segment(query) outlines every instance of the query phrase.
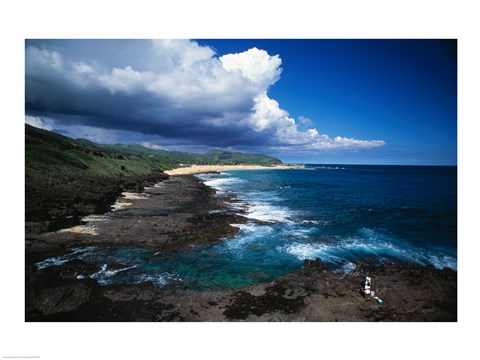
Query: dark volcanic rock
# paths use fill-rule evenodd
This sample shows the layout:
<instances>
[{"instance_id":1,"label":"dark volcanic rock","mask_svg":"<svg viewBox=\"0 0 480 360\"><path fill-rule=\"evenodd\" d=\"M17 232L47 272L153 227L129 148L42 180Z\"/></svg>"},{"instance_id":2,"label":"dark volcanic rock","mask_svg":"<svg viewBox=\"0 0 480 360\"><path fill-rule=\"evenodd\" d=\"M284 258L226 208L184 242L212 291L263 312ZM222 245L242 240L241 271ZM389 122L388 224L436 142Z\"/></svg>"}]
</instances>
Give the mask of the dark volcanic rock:
<instances>
[{"instance_id":1,"label":"dark volcanic rock","mask_svg":"<svg viewBox=\"0 0 480 360\"><path fill-rule=\"evenodd\" d=\"M25 187L25 215L27 224L37 223L36 227L26 228L37 233L47 231L55 231L62 228L79 224L82 216L104 213L123 191L133 191L138 192L142 191L144 186L165 180L169 176L160 171L146 175L125 176L121 174L117 175L91 177L87 176L69 179L64 181L53 181L47 184L38 182L34 179L27 176ZM46 224L42 227L37 224Z\"/></svg>"},{"instance_id":2,"label":"dark volcanic rock","mask_svg":"<svg viewBox=\"0 0 480 360\"><path fill-rule=\"evenodd\" d=\"M86 279L78 280L73 278L73 272L81 272L82 270L73 270L74 264L63 266L55 266L41 270L34 270L33 267L29 267L26 272L25 311L26 321L44 321L45 317L53 314L64 313L68 313L76 311L84 304L92 299L96 289L100 286L93 279Z\"/></svg>"},{"instance_id":3,"label":"dark volcanic rock","mask_svg":"<svg viewBox=\"0 0 480 360\"><path fill-rule=\"evenodd\" d=\"M59 267L60 271L60 276L64 278L76 278L79 276L87 277L99 271L100 269L98 265L87 263L83 261L78 259L74 259L66 263Z\"/></svg>"},{"instance_id":4,"label":"dark volcanic rock","mask_svg":"<svg viewBox=\"0 0 480 360\"><path fill-rule=\"evenodd\" d=\"M288 297L286 295L287 288L277 285L271 287L267 287L264 294L256 296L246 291L240 291L234 294L232 304L228 305L223 313L228 320L245 320L251 315L261 316L268 313L280 312L286 314L292 314L298 312L300 308L305 306L304 300L302 296Z\"/></svg>"},{"instance_id":5,"label":"dark volcanic rock","mask_svg":"<svg viewBox=\"0 0 480 360\"><path fill-rule=\"evenodd\" d=\"M303 268L305 273L307 274L313 271L320 272L325 272L328 270L326 265L322 262L320 258L317 258L313 260L307 259L304 260L304 266Z\"/></svg>"},{"instance_id":6,"label":"dark volcanic rock","mask_svg":"<svg viewBox=\"0 0 480 360\"><path fill-rule=\"evenodd\" d=\"M50 315L56 313L69 312L77 310L78 308L89 300L93 292L92 287L87 285L88 284L78 282L78 283L71 284L49 288L46 288L42 290L39 296L39 300L36 305L36 308L40 310L43 315Z\"/></svg>"},{"instance_id":7,"label":"dark volcanic rock","mask_svg":"<svg viewBox=\"0 0 480 360\"><path fill-rule=\"evenodd\" d=\"M376 293L384 302L380 305L373 299L365 301L359 290L365 275L363 269L345 276L325 271L319 266L320 271L303 268L279 278L272 282L251 286L238 290L233 289L194 291L189 290L156 288L151 284L100 286L90 279L80 281L61 278L62 270L36 271L28 281L34 280L27 295L26 321L330 321L457 321L456 273L450 270L440 270L410 265L392 265L369 269Z\"/></svg>"},{"instance_id":8,"label":"dark volcanic rock","mask_svg":"<svg viewBox=\"0 0 480 360\"><path fill-rule=\"evenodd\" d=\"M192 245L202 245L220 242L222 238L231 237L237 234L239 229L229 224L236 223L244 223L247 219L230 211L226 203L226 199L217 197L214 190L208 187L193 176L182 176L169 179L154 187L147 187L144 193L138 194L132 199L121 200L127 205L121 209L104 214L103 220L94 222L90 225L97 235L91 233L61 232L36 235L30 234L30 236L48 243L86 245L131 246L167 250L180 249Z\"/></svg>"}]
</instances>

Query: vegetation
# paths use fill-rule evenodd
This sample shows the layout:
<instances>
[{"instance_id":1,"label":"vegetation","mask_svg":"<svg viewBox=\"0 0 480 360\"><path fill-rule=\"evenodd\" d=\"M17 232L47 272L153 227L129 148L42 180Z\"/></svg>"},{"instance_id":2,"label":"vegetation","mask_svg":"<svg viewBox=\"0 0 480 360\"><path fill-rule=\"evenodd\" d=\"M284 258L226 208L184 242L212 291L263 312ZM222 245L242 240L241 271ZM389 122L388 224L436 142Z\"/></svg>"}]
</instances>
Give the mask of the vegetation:
<instances>
[{"instance_id":1,"label":"vegetation","mask_svg":"<svg viewBox=\"0 0 480 360\"><path fill-rule=\"evenodd\" d=\"M282 164L282 162L275 158L260 154L247 154L239 152L229 152L216 149L210 151L203 155L206 162L213 163L222 163L231 165L246 164L253 164L264 165L269 166Z\"/></svg>"},{"instance_id":2,"label":"vegetation","mask_svg":"<svg viewBox=\"0 0 480 360\"><path fill-rule=\"evenodd\" d=\"M193 164L205 165L212 164L224 164L228 165L243 164L250 164L269 165L281 164L281 161L275 158L258 154L253 155L236 152L231 152L220 150L212 150L204 154L199 154L160 150L155 150L134 144L130 145L119 144L113 145L106 145L96 144L84 139L76 140L51 132L33 127L26 124L25 133L25 162L26 180L31 179L54 182L76 178L80 176L90 177L119 175L124 176L144 175L154 172L162 171Z\"/></svg>"},{"instance_id":3,"label":"vegetation","mask_svg":"<svg viewBox=\"0 0 480 360\"><path fill-rule=\"evenodd\" d=\"M116 151L145 156L152 158L161 159L164 163L169 165L173 164L177 167L183 165L189 165L193 164L202 165L220 164L229 165L237 165L241 164L260 165L271 166L283 163L275 158L260 154L247 154L239 152L232 152L216 149L203 154L199 154L183 152L150 149L137 144L123 145L125 144L117 144L115 145L96 145L102 148Z\"/></svg>"}]
</instances>

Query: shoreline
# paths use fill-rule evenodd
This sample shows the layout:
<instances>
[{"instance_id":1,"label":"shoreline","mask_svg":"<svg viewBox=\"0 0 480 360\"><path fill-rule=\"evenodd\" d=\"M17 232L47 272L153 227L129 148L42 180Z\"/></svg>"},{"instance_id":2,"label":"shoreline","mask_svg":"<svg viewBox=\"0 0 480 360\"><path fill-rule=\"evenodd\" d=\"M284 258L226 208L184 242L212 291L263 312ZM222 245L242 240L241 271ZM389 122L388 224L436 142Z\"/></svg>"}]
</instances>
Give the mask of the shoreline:
<instances>
[{"instance_id":1,"label":"shoreline","mask_svg":"<svg viewBox=\"0 0 480 360\"><path fill-rule=\"evenodd\" d=\"M244 223L247 219L231 210L226 203L229 199L216 197L214 189L206 185L194 176L190 175L164 180L152 186L145 186L141 192L123 192L111 206L110 210L99 214L91 214L81 218L81 224L63 228L55 231L37 234L26 232L26 238L56 245L134 247L166 251L182 249L192 245L202 245L220 242L222 238L232 236L238 233L239 229L229 225L233 223ZM218 213L210 213L216 209Z\"/></svg>"},{"instance_id":2,"label":"shoreline","mask_svg":"<svg viewBox=\"0 0 480 360\"><path fill-rule=\"evenodd\" d=\"M101 285L87 275L100 271L99 267L77 259L60 265L37 270L28 277L29 284L26 288L26 322L92 321L113 322L136 322L140 321L155 322L234 322L238 321L255 322L356 322L457 322L457 273L450 269L438 270L432 267L404 264L373 266L365 262L358 262L356 271L344 276L327 270L321 259L304 261L303 267L269 282L237 288L212 288L199 291L186 289L159 288L148 282L126 285ZM365 301L360 291L366 273L372 277L377 294L384 302L380 304L373 299ZM111 264L119 270L122 265Z\"/></svg>"},{"instance_id":3,"label":"shoreline","mask_svg":"<svg viewBox=\"0 0 480 360\"><path fill-rule=\"evenodd\" d=\"M192 166L176 168L171 170L165 171L165 175L166 174L170 176L183 175L189 175L205 173L210 172L217 172L231 170L268 170L291 169L303 169L305 165L276 165L272 166L254 165L192 165Z\"/></svg>"},{"instance_id":4,"label":"shoreline","mask_svg":"<svg viewBox=\"0 0 480 360\"><path fill-rule=\"evenodd\" d=\"M108 221L98 223L95 227L97 234L59 232L26 237L25 322L46 321L186 321L192 322L219 321L312 321L316 322L353 321L457 321L457 273L449 269L439 270L429 266L418 266L410 264L370 264L366 261L359 261L355 270L346 275L329 271L320 260L304 260L304 267L271 281L237 288L214 288L199 291L179 288L156 287L149 281L127 285L102 285L89 276L102 270L99 266L78 259L42 269L35 268L35 263L50 257L64 254L77 246L136 247L166 251L216 243L224 236L234 236L238 229L230 226L230 222L240 222L242 217L228 212L215 214L208 211L221 208L224 199L216 197L214 190L190 174L161 181L152 187L144 187L142 194L126 192L117 201L130 204L103 215L109 217ZM371 274L384 305L364 300L359 291L366 274ZM120 262L110 262L107 269L120 272L126 265ZM253 170L248 166L236 166L234 170ZM207 171L203 166L194 168L202 172ZM274 169L277 167L259 167L263 169Z\"/></svg>"}]
</instances>

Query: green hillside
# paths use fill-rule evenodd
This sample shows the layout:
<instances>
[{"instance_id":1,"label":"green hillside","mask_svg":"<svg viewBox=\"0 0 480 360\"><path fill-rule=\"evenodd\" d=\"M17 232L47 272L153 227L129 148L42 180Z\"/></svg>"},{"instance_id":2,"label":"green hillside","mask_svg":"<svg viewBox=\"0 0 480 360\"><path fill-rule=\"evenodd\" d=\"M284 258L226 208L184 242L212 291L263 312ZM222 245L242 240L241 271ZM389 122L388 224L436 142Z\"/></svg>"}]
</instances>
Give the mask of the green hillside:
<instances>
[{"instance_id":1,"label":"green hillside","mask_svg":"<svg viewBox=\"0 0 480 360\"><path fill-rule=\"evenodd\" d=\"M274 165L283 163L275 158L259 154L246 154L238 152L231 152L220 150L212 150L204 154L199 154L173 151L155 150L134 144L127 145L121 144L110 145L96 144L84 139L76 140L51 132L39 129L26 124L25 131L25 167L27 177L69 177L81 175L90 176L105 176L118 174L129 175L141 175L160 170L168 170L182 165L197 164L243 164Z\"/></svg>"},{"instance_id":2,"label":"green hillside","mask_svg":"<svg viewBox=\"0 0 480 360\"><path fill-rule=\"evenodd\" d=\"M269 166L283 164L280 160L272 157L260 154L247 154L239 152L232 152L216 149L210 151L204 154L199 154L183 152L150 149L137 144L132 144L128 145L122 144L116 144L114 145L97 145L101 148L111 150L161 159L166 164L186 165L190 164L205 165L217 164L234 165L240 164L261 165Z\"/></svg>"},{"instance_id":3,"label":"green hillside","mask_svg":"<svg viewBox=\"0 0 480 360\"><path fill-rule=\"evenodd\" d=\"M163 160L164 162L178 166L181 164L199 164L204 162L203 155L199 154L190 153L174 151L156 150L149 148L136 144L125 144L105 145L97 145L102 148L122 152L158 158Z\"/></svg>"},{"instance_id":4,"label":"green hillside","mask_svg":"<svg viewBox=\"0 0 480 360\"><path fill-rule=\"evenodd\" d=\"M231 165L242 164L253 164L264 165L269 166L283 164L280 160L275 158L260 154L247 154L239 152L230 152L216 149L210 151L203 155L206 162L213 163L222 163Z\"/></svg>"},{"instance_id":5,"label":"green hillside","mask_svg":"<svg viewBox=\"0 0 480 360\"><path fill-rule=\"evenodd\" d=\"M117 150L98 146L91 142L84 140L75 140L67 137L26 125L25 132L25 168L27 177L68 177L80 175L95 176L118 174L130 175L135 174L146 174L156 170L166 170L178 166L177 162L171 161L157 157L144 156L138 153Z\"/></svg>"}]
</instances>

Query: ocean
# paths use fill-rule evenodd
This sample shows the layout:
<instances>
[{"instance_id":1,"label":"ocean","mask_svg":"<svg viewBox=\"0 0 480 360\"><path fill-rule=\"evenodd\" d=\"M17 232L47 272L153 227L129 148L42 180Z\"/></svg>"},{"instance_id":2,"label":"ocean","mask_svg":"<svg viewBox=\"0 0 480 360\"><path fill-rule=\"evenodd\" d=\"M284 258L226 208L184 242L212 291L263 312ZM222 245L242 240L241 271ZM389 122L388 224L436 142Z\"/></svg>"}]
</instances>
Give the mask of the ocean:
<instances>
[{"instance_id":1,"label":"ocean","mask_svg":"<svg viewBox=\"0 0 480 360\"><path fill-rule=\"evenodd\" d=\"M231 224L240 230L236 237L223 239L219 244L193 247L181 251L163 252L142 249L85 247L74 249L70 254L36 263L39 269L77 258L98 264L103 268L91 276L101 284L128 284L150 281L159 287L178 287L192 289L237 288L271 280L300 268L305 259L320 258L330 270L345 274L355 269L355 260L364 259L379 263L407 262L420 265L431 265L439 269L448 268L457 271L457 168L444 166L378 166L356 165L306 165L306 169L276 170L227 171L218 174L205 174L197 175L205 184L217 189L217 196L225 196L234 210L248 218L246 224ZM120 263L126 266L119 269L108 269L108 263Z\"/></svg>"}]
</instances>

